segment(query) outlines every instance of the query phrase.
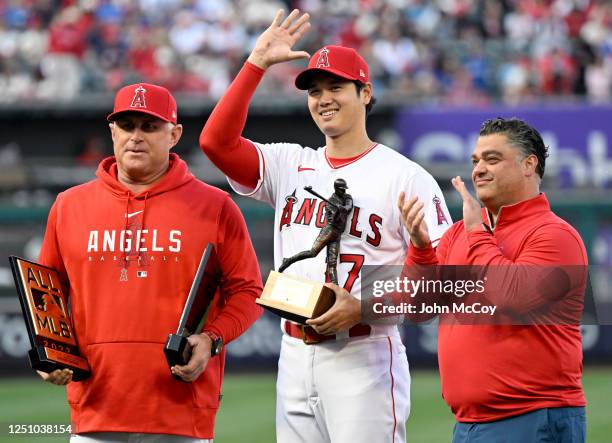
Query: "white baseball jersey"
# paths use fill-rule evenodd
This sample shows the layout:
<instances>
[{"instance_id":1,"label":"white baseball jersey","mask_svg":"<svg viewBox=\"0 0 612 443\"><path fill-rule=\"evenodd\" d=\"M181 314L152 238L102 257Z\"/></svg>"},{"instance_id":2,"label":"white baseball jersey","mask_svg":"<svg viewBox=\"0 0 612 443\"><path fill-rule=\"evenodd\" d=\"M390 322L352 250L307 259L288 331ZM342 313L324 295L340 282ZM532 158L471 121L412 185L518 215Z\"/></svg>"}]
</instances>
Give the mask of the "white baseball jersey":
<instances>
[{"instance_id":1,"label":"white baseball jersey","mask_svg":"<svg viewBox=\"0 0 612 443\"><path fill-rule=\"evenodd\" d=\"M358 157L335 168L328 159L326 147L315 150L295 144L255 144L259 154L260 180L253 191L231 180L230 184L236 191L272 205L275 209L274 232L274 257L276 270L284 259L311 248L326 220L323 201L304 190L307 185L326 199L334 193L333 182L339 178L346 180L354 206L341 237L337 268L338 283L359 299L361 287L360 271L364 265L402 265L410 238L403 225L397 202L400 191L404 191L408 198L415 195L424 203L425 218L434 246L451 223L441 190L431 175L418 165L384 145L375 145ZM404 346L395 325L375 325L369 336L349 339L347 331L336 334L337 340L311 345L285 334L282 341L277 383L276 435L278 443L336 443L405 442L405 424L410 412L410 375ZM324 250L317 257L298 261L284 272L322 282L326 269Z\"/></svg>"},{"instance_id":2,"label":"white baseball jersey","mask_svg":"<svg viewBox=\"0 0 612 443\"><path fill-rule=\"evenodd\" d=\"M360 270L363 265L402 265L410 238L402 223L401 214L397 207L398 194L403 190L407 197L416 196L424 203L425 218L434 247L448 226L452 224L441 190L432 176L419 165L386 146L377 144L346 165L334 168L327 158L325 147L315 150L295 144L280 143L276 144L256 144L260 157L260 181L253 191L231 180L230 185L240 194L249 196L272 205L275 209L274 234L274 258L275 268L279 267L283 259L305 250L309 250L325 222L324 202L306 191L303 187L308 186L327 199L334 193L333 181L339 177L347 181L347 193L352 196L354 207L341 238L337 269L339 284L356 297L360 297ZM319 281L325 274L325 254L323 250L316 258L299 261L290 266L285 273Z\"/></svg>"}]
</instances>

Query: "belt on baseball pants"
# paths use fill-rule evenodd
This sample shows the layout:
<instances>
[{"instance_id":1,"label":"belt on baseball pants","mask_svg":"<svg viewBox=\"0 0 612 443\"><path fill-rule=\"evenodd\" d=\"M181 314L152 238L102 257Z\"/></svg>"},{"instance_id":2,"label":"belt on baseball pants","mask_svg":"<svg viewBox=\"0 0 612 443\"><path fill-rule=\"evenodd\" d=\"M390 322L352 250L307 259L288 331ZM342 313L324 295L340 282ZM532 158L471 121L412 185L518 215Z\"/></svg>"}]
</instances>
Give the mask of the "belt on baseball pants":
<instances>
[{"instance_id":1,"label":"belt on baseball pants","mask_svg":"<svg viewBox=\"0 0 612 443\"><path fill-rule=\"evenodd\" d=\"M323 335L316 332L311 326L296 324L286 320L285 325L285 332L291 337L303 340L305 344L310 345L332 340L336 340L336 335ZM349 329L348 334L349 337L369 336L371 332L371 327L368 325L358 324Z\"/></svg>"}]
</instances>

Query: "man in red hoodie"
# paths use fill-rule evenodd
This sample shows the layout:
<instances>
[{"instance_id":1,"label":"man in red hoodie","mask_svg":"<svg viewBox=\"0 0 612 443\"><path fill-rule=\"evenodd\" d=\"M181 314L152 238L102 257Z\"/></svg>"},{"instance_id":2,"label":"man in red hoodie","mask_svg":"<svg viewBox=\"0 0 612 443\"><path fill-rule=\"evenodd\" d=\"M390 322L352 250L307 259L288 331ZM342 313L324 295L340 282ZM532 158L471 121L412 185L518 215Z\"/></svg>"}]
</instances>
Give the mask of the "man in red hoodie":
<instances>
[{"instance_id":1,"label":"man in red hoodie","mask_svg":"<svg viewBox=\"0 0 612 443\"><path fill-rule=\"evenodd\" d=\"M75 330L81 351L91 367L91 377L81 382L71 382L71 370L57 370L49 374L40 373L43 379L58 385L66 385L74 442L128 442L138 433L138 441L191 442L212 441L215 415L219 406L225 354L223 346L244 332L262 313L254 302L262 288L258 264L242 215L227 193L197 180L189 171L185 162L171 151L181 137L182 127L177 121L176 102L168 90L150 83L125 86L116 94L114 110L108 117L115 154L99 164L96 179L59 194L50 212L39 261L58 270L69 294ZM202 334L188 337L194 351L187 365L168 368L163 350L167 335L175 330L205 246L214 244L215 254L211 265L219 284ZM172 374L187 382L177 381Z\"/></svg>"},{"instance_id":2,"label":"man in red hoodie","mask_svg":"<svg viewBox=\"0 0 612 443\"><path fill-rule=\"evenodd\" d=\"M539 133L522 120L497 118L483 123L472 158L472 179L478 196L485 209L472 197L459 176L452 180L463 201L463 220L454 224L442 237L436 250L432 248L420 201L415 198L405 199L400 195L399 204L412 244L406 259L406 265L458 265L491 272L498 288L486 295L504 315L519 313L533 319L536 324L514 323L481 324L473 315L467 323L451 313L443 313L440 318L438 352L443 397L458 420L453 433L453 443L502 441L506 443L584 442L586 433L585 398L581 383L582 369L582 350L579 323L584 297L587 254L579 234L567 223L552 212L544 194L540 192L540 183L544 173L547 150ZM564 307L579 311L566 323L557 315L552 322L532 313L546 313L552 301L565 301ZM564 292L554 294L560 285L558 281L541 284L551 275L565 274ZM508 280L502 285L497 280L503 277Z\"/></svg>"}]
</instances>

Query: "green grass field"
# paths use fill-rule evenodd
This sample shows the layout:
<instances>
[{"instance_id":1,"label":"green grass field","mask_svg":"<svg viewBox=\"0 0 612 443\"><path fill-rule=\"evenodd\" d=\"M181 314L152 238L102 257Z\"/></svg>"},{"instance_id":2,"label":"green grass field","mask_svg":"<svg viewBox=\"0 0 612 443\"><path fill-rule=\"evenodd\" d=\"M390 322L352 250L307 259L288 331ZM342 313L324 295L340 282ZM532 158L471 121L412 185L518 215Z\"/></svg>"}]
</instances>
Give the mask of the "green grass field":
<instances>
[{"instance_id":1,"label":"green grass field","mask_svg":"<svg viewBox=\"0 0 612 443\"><path fill-rule=\"evenodd\" d=\"M275 378L273 374L227 375L224 385L224 399L217 421L215 443L237 443L247 441L251 443L274 443L274 398ZM64 389L44 383L36 379L0 379L0 442L66 442L66 437L21 437L7 436L7 424L61 424L68 423L68 409L65 402ZM441 399L437 373L430 371L415 371L412 375L412 410L408 425L409 442L420 443L450 442L453 419L448 409ZM584 385L589 405L587 410L588 432L588 443L606 443L612 441L612 367L585 368Z\"/></svg>"}]
</instances>

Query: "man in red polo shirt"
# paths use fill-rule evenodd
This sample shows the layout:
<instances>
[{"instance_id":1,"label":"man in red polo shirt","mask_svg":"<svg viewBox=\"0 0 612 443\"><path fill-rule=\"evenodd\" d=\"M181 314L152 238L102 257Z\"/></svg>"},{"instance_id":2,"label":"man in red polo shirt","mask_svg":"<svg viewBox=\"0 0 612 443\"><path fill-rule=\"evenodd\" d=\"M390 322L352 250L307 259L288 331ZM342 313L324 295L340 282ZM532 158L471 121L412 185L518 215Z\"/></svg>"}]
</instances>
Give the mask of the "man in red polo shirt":
<instances>
[{"instance_id":1,"label":"man in red polo shirt","mask_svg":"<svg viewBox=\"0 0 612 443\"><path fill-rule=\"evenodd\" d=\"M406 199L400 195L399 206L412 243L405 264L457 265L500 270L514 277L504 290L493 294L500 310L520 310L521 305L534 309L547 307L547 294L534 298L525 295L541 284L547 269L565 267L584 269L588 266L585 247L578 233L567 223L552 212L545 196L540 190L547 150L539 133L522 120L497 118L483 123L472 159L472 179L478 196L485 209L472 197L459 176L451 181L463 199L463 220L454 224L442 237L436 249L432 248L420 201L415 198ZM582 347L578 322L530 325L504 324L459 324L451 314L442 314L440 321L438 354L443 397L455 415L457 422L453 434L453 443L502 441L506 443L569 442L584 442L586 433L585 398L581 383L582 369ZM581 311L584 294L584 273L574 277L570 271L568 291L560 295L569 300L578 295L578 311ZM522 269L540 269L540 273L531 272L529 279ZM543 292L553 291L555 285L548 285Z\"/></svg>"}]
</instances>

